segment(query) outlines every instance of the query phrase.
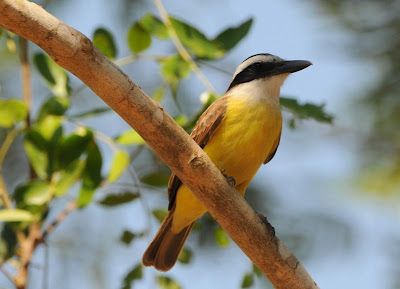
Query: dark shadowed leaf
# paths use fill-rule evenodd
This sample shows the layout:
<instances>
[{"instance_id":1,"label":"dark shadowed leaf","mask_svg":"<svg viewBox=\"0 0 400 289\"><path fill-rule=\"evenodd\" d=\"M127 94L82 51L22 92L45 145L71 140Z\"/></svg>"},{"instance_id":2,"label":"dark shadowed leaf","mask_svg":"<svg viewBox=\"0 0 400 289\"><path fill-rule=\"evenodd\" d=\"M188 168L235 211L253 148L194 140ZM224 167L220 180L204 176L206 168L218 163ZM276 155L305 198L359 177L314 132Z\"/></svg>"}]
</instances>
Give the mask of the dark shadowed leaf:
<instances>
[{"instance_id":1,"label":"dark shadowed leaf","mask_svg":"<svg viewBox=\"0 0 400 289\"><path fill-rule=\"evenodd\" d=\"M229 238L225 231L220 227L218 227L214 232L214 237L217 244L218 245L221 247L225 247L229 245Z\"/></svg>"},{"instance_id":2,"label":"dark shadowed leaf","mask_svg":"<svg viewBox=\"0 0 400 289\"><path fill-rule=\"evenodd\" d=\"M183 45L185 45L191 53L193 53L196 57L204 59L218 59L224 55L224 50L218 47L216 43L210 40L201 32L194 27L180 20L171 17L170 19L173 26L177 34Z\"/></svg>"},{"instance_id":3,"label":"dark shadowed leaf","mask_svg":"<svg viewBox=\"0 0 400 289\"><path fill-rule=\"evenodd\" d=\"M149 32L145 29L142 27L140 23L136 22L130 28L128 32L128 38L127 36L128 45L131 51L136 54L141 52L147 49L151 44L151 36Z\"/></svg>"},{"instance_id":4,"label":"dark shadowed leaf","mask_svg":"<svg viewBox=\"0 0 400 289\"><path fill-rule=\"evenodd\" d=\"M135 266L131 271L130 271L126 274L123 280L123 284L121 288L122 289L128 289L132 288L132 283L136 280L142 279L142 274L143 276L142 269L142 264L140 263L136 265Z\"/></svg>"},{"instance_id":5,"label":"dark shadowed leaf","mask_svg":"<svg viewBox=\"0 0 400 289\"><path fill-rule=\"evenodd\" d=\"M162 223L162 222L168 213L168 211L166 210L159 209L157 210L153 210L152 213L157 220L161 223Z\"/></svg>"},{"instance_id":6,"label":"dark shadowed leaf","mask_svg":"<svg viewBox=\"0 0 400 289\"><path fill-rule=\"evenodd\" d=\"M3 33L3 29L0 28L0 39L2 37Z\"/></svg>"},{"instance_id":7,"label":"dark shadowed leaf","mask_svg":"<svg viewBox=\"0 0 400 289\"><path fill-rule=\"evenodd\" d=\"M115 153L111 168L107 179L109 183L112 183L118 179L123 173L128 166L130 162L130 158L128 153L122 150L119 150L115 152Z\"/></svg>"},{"instance_id":8,"label":"dark shadowed leaf","mask_svg":"<svg viewBox=\"0 0 400 289\"><path fill-rule=\"evenodd\" d=\"M121 242L122 242L127 245L129 245L133 240L136 236L135 234L128 230L124 230L120 238Z\"/></svg>"},{"instance_id":9,"label":"dark shadowed leaf","mask_svg":"<svg viewBox=\"0 0 400 289\"><path fill-rule=\"evenodd\" d=\"M178 261L183 264L189 264L192 256L192 251L190 250L186 247L184 247L180 254L179 253Z\"/></svg>"},{"instance_id":10,"label":"dark shadowed leaf","mask_svg":"<svg viewBox=\"0 0 400 289\"><path fill-rule=\"evenodd\" d=\"M0 258L0 262L3 262L8 259L14 256L16 245L17 247L17 239L15 231L9 224L5 223L6 224L3 224L1 233L0 237L1 247Z\"/></svg>"},{"instance_id":11,"label":"dark shadowed leaf","mask_svg":"<svg viewBox=\"0 0 400 289\"><path fill-rule=\"evenodd\" d=\"M164 187L168 185L169 179L171 174L172 173L168 172L158 171L160 172L155 172L147 175L141 178L141 182L142 182L148 185L159 187Z\"/></svg>"},{"instance_id":12,"label":"dark shadowed leaf","mask_svg":"<svg viewBox=\"0 0 400 289\"><path fill-rule=\"evenodd\" d=\"M109 194L102 200L98 203L104 206L115 206L123 204L125 204L134 200L140 196L138 193L124 192L126 193L116 194Z\"/></svg>"},{"instance_id":13,"label":"dark shadowed leaf","mask_svg":"<svg viewBox=\"0 0 400 289\"><path fill-rule=\"evenodd\" d=\"M150 14L146 14L139 22L142 27L151 34L161 39L167 39L169 36L168 32L165 26L160 19Z\"/></svg>"},{"instance_id":14,"label":"dark shadowed leaf","mask_svg":"<svg viewBox=\"0 0 400 289\"><path fill-rule=\"evenodd\" d=\"M88 111L76 114L69 116L72 118L85 118L97 116L101 114L106 113L112 111L109 107L104 107L102 108L98 108L92 109Z\"/></svg>"},{"instance_id":15,"label":"dark shadowed leaf","mask_svg":"<svg viewBox=\"0 0 400 289\"><path fill-rule=\"evenodd\" d=\"M93 36L93 43L104 55L113 60L116 57L117 53L116 44L115 46L113 35L109 31L104 28L97 28L94 33Z\"/></svg>"},{"instance_id":16,"label":"dark shadowed leaf","mask_svg":"<svg viewBox=\"0 0 400 289\"><path fill-rule=\"evenodd\" d=\"M280 105L285 108L289 109L292 113L301 119L310 118L320 122L332 123L334 117L326 112L324 110L324 105L317 105L310 103L300 104L296 99L284 97L280 97Z\"/></svg>"},{"instance_id":17,"label":"dark shadowed leaf","mask_svg":"<svg viewBox=\"0 0 400 289\"><path fill-rule=\"evenodd\" d=\"M241 283L241 288L248 288L252 286L254 282L254 275L251 273L247 274L246 273L243 277L242 284Z\"/></svg>"},{"instance_id":18,"label":"dark shadowed leaf","mask_svg":"<svg viewBox=\"0 0 400 289\"><path fill-rule=\"evenodd\" d=\"M67 74L64 69L57 64L47 55L43 53L39 53L34 56L33 61L35 65L55 96L64 97L68 96L70 92L69 79Z\"/></svg>"},{"instance_id":19,"label":"dark shadowed leaf","mask_svg":"<svg viewBox=\"0 0 400 289\"><path fill-rule=\"evenodd\" d=\"M59 178L56 184L55 185L55 196L61 196L65 194L71 186L75 183L81 178L83 170L85 166L85 161L81 160L77 160L73 162L65 169L60 172L57 172Z\"/></svg>"},{"instance_id":20,"label":"dark shadowed leaf","mask_svg":"<svg viewBox=\"0 0 400 289\"><path fill-rule=\"evenodd\" d=\"M145 143L145 142L141 136L134 130L132 129L128 129L115 139L118 144L125 145L140 145Z\"/></svg>"},{"instance_id":21,"label":"dark shadowed leaf","mask_svg":"<svg viewBox=\"0 0 400 289\"><path fill-rule=\"evenodd\" d=\"M102 180L101 173L102 162L102 158L101 153L96 143L92 140L88 147L86 152L87 154L86 163L83 174L83 178L82 187L78 198L77 203L79 207L83 207L87 205L91 202L95 190L100 184Z\"/></svg>"},{"instance_id":22,"label":"dark shadowed leaf","mask_svg":"<svg viewBox=\"0 0 400 289\"><path fill-rule=\"evenodd\" d=\"M4 209L0 210L0 221L5 222L25 222L34 221L35 219L34 215L28 211L20 209Z\"/></svg>"},{"instance_id":23,"label":"dark shadowed leaf","mask_svg":"<svg viewBox=\"0 0 400 289\"><path fill-rule=\"evenodd\" d=\"M24 102L20 100L16 99L2 100L0 98L0 127L8 128L12 127L15 123L25 120L28 112L28 110Z\"/></svg>"},{"instance_id":24,"label":"dark shadowed leaf","mask_svg":"<svg viewBox=\"0 0 400 289\"><path fill-rule=\"evenodd\" d=\"M63 168L67 166L72 162L78 159L86 150L89 144L93 139L93 134L89 129L84 131L78 133L80 134L72 134L66 138L62 140L59 145L58 154L58 160L60 168Z\"/></svg>"},{"instance_id":25,"label":"dark shadowed leaf","mask_svg":"<svg viewBox=\"0 0 400 289\"><path fill-rule=\"evenodd\" d=\"M252 25L253 20L252 18L248 19L248 20L236 27L232 27L227 29L218 35L214 40L217 44L218 43L223 50L228 51L235 47L248 33Z\"/></svg>"},{"instance_id":26,"label":"dark shadowed leaf","mask_svg":"<svg viewBox=\"0 0 400 289\"><path fill-rule=\"evenodd\" d=\"M160 288L163 289L181 289L181 287L176 281L169 277L165 276L157 276L158 283Z\"/></svg>"},{"instance_id":27,"label":"dark shadowed leaf","mask_svg":"<svg viewBox=\"0 0 400 289\"><path fill-rule=\"evenodd\" d=\"M52 96L54 97L49 98L41 107L38 119L39 121L43 120L46 116L50 115L63 116L69 107L70 103L70 102L68 98L62 97Z\"/></svg>"}]
</instances>

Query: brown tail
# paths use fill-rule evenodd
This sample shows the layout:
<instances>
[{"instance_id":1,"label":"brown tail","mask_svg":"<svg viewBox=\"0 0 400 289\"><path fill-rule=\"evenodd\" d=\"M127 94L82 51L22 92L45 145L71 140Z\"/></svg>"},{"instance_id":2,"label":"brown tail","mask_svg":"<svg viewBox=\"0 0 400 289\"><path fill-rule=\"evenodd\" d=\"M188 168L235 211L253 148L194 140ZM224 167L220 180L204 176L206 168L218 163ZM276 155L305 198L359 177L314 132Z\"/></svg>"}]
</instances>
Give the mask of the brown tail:
<instances>
[{"instance_id":1,"label":"brown tail","mask_svg":"<svg viewBox=\"0 0 400 289\"><path fill-rule=\"evenodd\" d=\"M171 229L173 217L174 207L168 214L161 225L161 226L153 240L148 247L145 252L143 256L142 261L145 266L154 266L157 270L164 271L168 271L174 266L188 236L191 231L194 224L193 223L186 227L180 232L177 234L172 233Z\"/></svg>"}]
</instances>

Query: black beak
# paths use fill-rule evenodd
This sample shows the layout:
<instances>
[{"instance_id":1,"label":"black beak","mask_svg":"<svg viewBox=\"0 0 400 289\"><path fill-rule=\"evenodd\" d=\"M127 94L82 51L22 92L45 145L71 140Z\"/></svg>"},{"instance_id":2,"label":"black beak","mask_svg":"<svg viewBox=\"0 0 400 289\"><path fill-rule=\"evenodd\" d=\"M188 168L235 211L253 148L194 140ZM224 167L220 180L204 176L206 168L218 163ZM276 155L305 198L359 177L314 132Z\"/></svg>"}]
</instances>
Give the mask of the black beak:
<instances>
[{"instance_id":1,"label":"black beak","mask_svg":"<svg viewBox=\"0 0 400 289\"><path fill-rule=\"evenodd\" d=\"M309 61L305 60L294 60L292 61L285 61L281 62L279 66L277 66L274 70L274 74L276 75L286 73L293 73L302 70L313 64Z\"/></svg>"}]
</instances>

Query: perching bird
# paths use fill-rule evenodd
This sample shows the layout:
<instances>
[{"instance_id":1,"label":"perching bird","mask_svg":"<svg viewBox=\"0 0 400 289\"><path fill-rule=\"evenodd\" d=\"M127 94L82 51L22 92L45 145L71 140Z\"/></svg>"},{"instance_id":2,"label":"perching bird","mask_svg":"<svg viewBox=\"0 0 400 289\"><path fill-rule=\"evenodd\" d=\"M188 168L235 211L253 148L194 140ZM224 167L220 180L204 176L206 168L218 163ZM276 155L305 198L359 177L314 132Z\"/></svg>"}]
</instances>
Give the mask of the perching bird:
<instances>
[{"instance_id":1,"label":"perching bird","mask_svg":"<svg viewBox=\"0 0 400 289\"><path fill-rule=\"evenodd\" d=\"M226 93L209 107L200 117L192 132L191 136L206 153L213 162L240 194L244 195L246 189L260 166L269 162L275 154L280 140L282 125L282 118L279 104L280 88L290 73L296 72L310 66L311 62L303 60L287 61L270 54L258 54L250 57L240 64L233 75L233 79ZM172 174L168 185L169 201L169 212L153 240L143 255L143 265L152 266L161 271L168 271L173 267L196 220L206 212L205 207L180 180L176 175Z\"/></svg>"}]
</instances>

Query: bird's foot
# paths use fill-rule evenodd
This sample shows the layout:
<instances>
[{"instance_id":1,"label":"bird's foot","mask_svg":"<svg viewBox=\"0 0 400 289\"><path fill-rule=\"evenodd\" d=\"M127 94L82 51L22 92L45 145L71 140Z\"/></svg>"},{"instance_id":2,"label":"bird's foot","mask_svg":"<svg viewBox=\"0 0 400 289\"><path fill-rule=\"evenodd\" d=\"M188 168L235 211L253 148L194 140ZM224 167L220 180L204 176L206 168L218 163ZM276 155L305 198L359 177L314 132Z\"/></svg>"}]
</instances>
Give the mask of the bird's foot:
<instances>
[{"instance_id":1,"label":"bird's foot","mask_svg":"<svg viewBox=\"0 0 400 289\"><path fill-rule=\"evenodd\" d=\"M230 186L235 187L236 183L235 179L231 176L229 176L226 174L225 173L225 169L222 169L221 172L222 174L225 178Z\"/></svg>"},{"instance_id":2,"label":"bird's foot","mask_svg":"<svg viewBox=\"0 0 400 289\"><path fill-rule=\"evenodd\" d=\"M275 229L269 222L267 218L263 215L257 212L256 212L257 214L260 218L263 224L264 223L267 227L268 231L271 237L271 241L275 236Z\"/></svg>"}]
</instances>

